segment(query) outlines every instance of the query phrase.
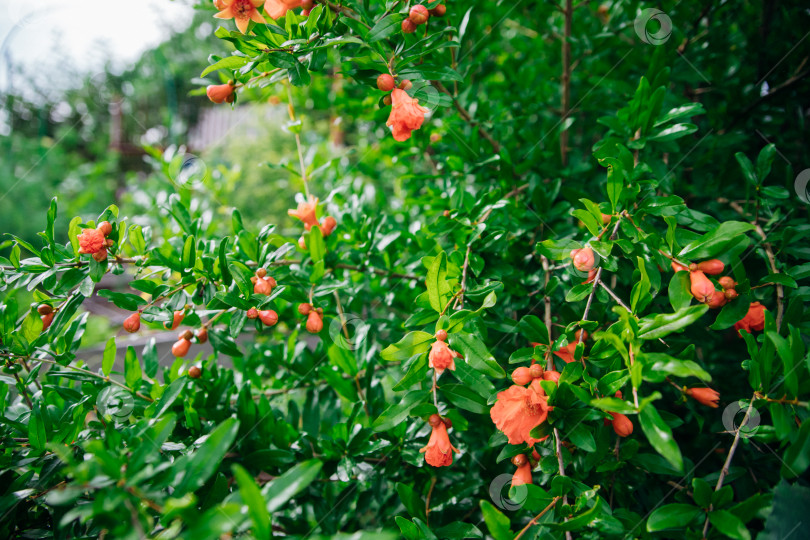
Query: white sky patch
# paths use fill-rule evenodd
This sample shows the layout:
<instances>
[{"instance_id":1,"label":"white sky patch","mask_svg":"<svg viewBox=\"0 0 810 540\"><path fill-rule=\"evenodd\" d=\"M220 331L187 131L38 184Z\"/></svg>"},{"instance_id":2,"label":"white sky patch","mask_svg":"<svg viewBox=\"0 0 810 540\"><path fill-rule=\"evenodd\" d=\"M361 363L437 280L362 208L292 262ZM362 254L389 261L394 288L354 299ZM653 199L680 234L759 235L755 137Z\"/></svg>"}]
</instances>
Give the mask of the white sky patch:
<instances>
[{"instance_id":1,"label":"white sky patch","mask_svg":"<svg viewBox=\"0 0 810 540\"><path fill-rule=\"evenodd\" d=\"M102 69L108 61L114 69L125 69L138 59L142 52L167 39L173 31L185 30L193 16L193 0L83 0L79 1L57 0L0 0L0 91L9 90L9 83L15 90L24 85L27 74L45 70L54 70L63 60L71 71L89 73ZM49 73L46 79L58 86L70 86L72 81L59 78L58 73ZM9 75L9 63L24 68L26 75Z\"/></svg>"}]
</instances>

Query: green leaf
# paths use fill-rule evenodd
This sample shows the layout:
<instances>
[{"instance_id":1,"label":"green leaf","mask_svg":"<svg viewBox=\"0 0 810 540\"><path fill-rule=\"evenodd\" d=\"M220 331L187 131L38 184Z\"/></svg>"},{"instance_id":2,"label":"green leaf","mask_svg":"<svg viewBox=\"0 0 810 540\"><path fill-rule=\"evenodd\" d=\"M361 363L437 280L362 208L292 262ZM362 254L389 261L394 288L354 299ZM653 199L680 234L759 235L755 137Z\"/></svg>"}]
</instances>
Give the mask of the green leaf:
<instances>
[{"instance_id":1,"label":"green leaf","mask_svg":"<svg viewBox=\"0 0 810 540\"><path fill-rule=\"evenodd\" d=\"M256 538L261 539L269 539L271 536L271 525L270 514L266 509L266 502L261 491L250 474L241 465L235 464L231 467L238 485L241 498L248 506L248 512L253 524L253 533Z\"/></svg>"},{"instance_id":2,"label":"green leaf","mask_svg":"<svg viewBox=\"0 0 810 540\"><path fill-rule=\"evenodd\" d=\"M439 389L440 393L446 397L451 403L460 408L478 414L489 414L489 408L485 399L474 390L463 384L440 384Z\"/></svg>"},{"instance_id":3,"label":"green leaf","mask_svg":"<svg viewBox=\"0 0 810 540\"><path fill-rule=\"evenodd\" d=\"M753 165L750 160L745 154L741 152L735 153L735 157L741 167L744 176L747 181L753 186L757 185L759 182Z\"/></svg>"},{"instance_id":4,"label":"green leaf","mask_svg":"<svg viewBox=\"0 0 810 540\"><path fill-rule=\"evenodd\" d=\"M610 157L599 160L600 165L607 167L607 192L611 205L611 213L615 213L620 199L623 188L625 175L624 167L619 159Z\"/></svg>"},{"instance_id":5,"label":"green leaf","mask_svg":"<svg viewBox=\"0 0 810 540\"><path fill-rule=\"evenodd\" d=\"M710 327L713 330L723 330L732 326L737 322L744 318L750 306L750 296L746 295L741 296L727 303L720 311L715 321Z\"/></svg>"},{"instance_id":6,"label":"green leaf","mask_svg":"<svg viewBox=\"0 0 810 540\"><path fill-rule=\"evenodd\" d=\"M116 337L114 336L107 341L103 354L102 365L102 371L106 377L111 373L116 357L117 348L116 343Z\"/></svg>"},{"instance_id":7,"label":"green leaf","mask_svg":"<svg viewBox=\"0 0 810 540\"><path fill-rule=\"evenodd\" d=\"M677 470L683 471L683 461L681 453L669 427L663 420L656 409L652 404L648 404L639 412L639 418L642 429L645 435L655 450L660 454Z\"/></svg>"},{"instance_id":8,"label":"green leaf","mask_svg":"<svg viewBox=\"0 0 810 540\"><path fill-rule=\"evenodd\" d=\"M78 226L82 223L82 219L80 216L76 216L71 219L69 224L68 231L68 235L75 258L79 256L79 247L78 236L81 232L81 228Z\"/></svg>"},{"instance_id":9,"label":"green leaf","mask_svg":"<svg viewBox=\"0 0 810 540\"><path fill-rule=\"evenodd\" d=\"M322 461L315 459L312 459L302 462L287 471L279 477L268 484L262 489L262 493L267 502L267 512L272 513L280 508L296 495L312 483L318 476L323 465Z\"/></svg>"},{"instance_id":10,"label":"green leaf","mask_svg":"<svg viewBox=\"0 0 810 540\"><path fill-rule=\"evenodd\" d=\"M142 377L142 369L134 348L128 345L125 356L125 378L126 384L130 389L135 389Z\"/></svg>"},{"instance_id":11,"label":"green leaf","mask_svg":"<svg viewBox=\"0 0 810 540\"><path fill-rule=\"evenodd\" d=\"M157 404L152 418L158 418L166 412L174 403L182 391L187 379L183 377L179 377L169 384L164 390Z\"/></svg>"},{"instance_id":12,"label":"green leaf","mask_svg":"<svg viewBox=\"0 0 810 540\"><path fill-rule=\"evenodd\" d=\"M207 436L205 440L196 451L175 462L175 469L183 471L183 475L173 494L174 497L179 497L188 492L193 491L203 485L219 466L237 435L240 422L234 418L228 418L220 424Z\"/></svg>"},{"instance_id":13,"label":"green leaf","mask_svg":"<svg viewBox=\"0 0 810 540\"><path fill-rule=\"evenodd\" d=\"M496 540L511 540L515 537L510 528L510 519L502 513L490 503L484 500L480 500L480 507L486 524L492 537Z\"/></svg>"},{"instance_id":14,"label":"green leaf","mask_svg":"<svg viewBox=\"0 0 810 540\"><path fill-rule=\"evenodd\" d=\"M446 280L446 254L442 252L435 257L427 273L427 287L428 295L431 307L436 311L440 313L444 310L449 300L450 294L450 287Z\"/></svg>"},{"instance_id":15,"label":"green leaf","mask_svg":"<svg viewBox=\"0 0 810 540\"><path fill-rule=\"evenodd\" d=\"M727 537L739 540L750 540L751 537L743 522L731 513L724 510L716 510L709 513L709 519L711 524L719 531Z\"/></svg>"},{"instance_id":16,"label":"green leaf","mask_svg":"<svg viewBox=\"0 0 810 540\"><path fill-rule=\"evenodd\" d=\"M793 478L802 474L810 465L810 421L805 420L801 424L798 433L792 443L784 453L784 458L782 462L781 473L785 478Z\"/></svg>"},{"instance_id":17,"label":"green leaf","mask_svg":"<svg viewBox=\"0 0 810 540\"><path fill-rule=\"evenodd\" d=\"M182 255L183 267L186 269L190 269L195 266L196 258L196 250L195 239L193 235L189 235L185 241L183 250Z\"/></svg>"},{"instance_id":18,"label":"green leaf","mask_svg":"<svg viewBox=\"0 0 810 540\"><path fill-rule=\"evenodd\" d=\"M678 259L692 259L699 260L711 258L722 253L730 245L738 241L738 236L742 235L754 229L754 225L748 223L733 221L728 221L720 224L720 226L692 241L683 248L678 255Z\"/></svg>"},{"instance_id":19,"label":"green leaf","mask_svg":"<svg viewBox=\"0 0 810 540\"><path fill-rule=\"evenodd\" d=\"M709 309L707 305L703 304L685 307L673 313L659 314L645 317L639 321L639 338L648 340L661 338L678 331L690 325L696 321Z\"/></svg>"},{"instance_id":20,"label":"green leaf","mask_svg":"<svg viewBox=\"0 0 810 540\"><path fill-rule=\"evenodd\" d=\"M372 427L373 431L385 431L395 427L407 418L412 408L425 399L426 395L419 392L408 392L401 399L393 403L373 422Z\"/></svg>"},{"instance_id":21,"label":"green leaf","mask_svg":"<svg viewBox=\"0 0 810 540\"><path fill-rule=\"evenodd\" d=\"M379 20L371 29L366 39L370 43L382 40L388 37L401 27L402 16L398 14L393 14Z\"/></svg>"},{"instance_id":22,"label":"green leaf","mask_svg":"<svg viewBox=\"0 0 810 540\"><path fill-rule=\"evenodd\" d=\"M685 123L681 124L676 124L668 127L648 137L648 140L661 142L674 140L691 134L696 132L698 128L696 125L689 123Z\"/></svg>"},{"instance_id":23,"label":"green leaf","mask_svg":"<svg viewBox=\"0 0 810 540\"><path fill-rule=\"evenodd\" d=\"M474 369L495 378L502 378L506 377L506 373L487 349L485 344L474 334L454 333L449 336L450 342L453 349L459 350L463 355L468 364Z\"/></svg>"},{"instance_id":24,"label":"green leaf","mask_svg":"<svg viewBox=\"0 0 810 540\"><path fill-rule=\"evenodd\" d=\"M614 397L605 397L591 400L590 405L605 411L626 414L635 414L637 411L634 405L621 399Z\"/></svg>"},{"instance_id":25,"label":"green leaf","mask_svg":"<svg viewBox=\"0 0 810 540\"><path fill-rule=\"evenodd\" d=\"M518 329L522 335L526 338L529 343L533 342L548 345L550 344L548 330L543 322L536 315L526 315L519 320Z\"/></svg>"},{"instance_id":26,"label":"green leaf","mask_svg":"<svg viewBox=\"0 0 810 540\"><path fill-rule=\"evenodd\" d=\"M398 342L387 347L380 353L383 359L389 361L405 361L415 355L425 353L431 348L431 343L435 340L434 336L422 331L415 331L407 334Z\"/></svg>"},{"instance_id":27,"label":"green leaf","mask_svg":"<svg viewBox=\"0 0 810 540\"><path fill-rule=\"evenodd\" d=\"M35 402L30 414L28 424L28 432L29 442L34 449L39 452L44 451L47 441L46 432L41 410L40 402Z\"/></svg>"},{"instance_id":28,"label":"green leaf","mask_svg":"<svg viewBox=\"0 0 810 540\"><path fill-rule=\"evenodd\" d=\"M688 504L675 503L662 506L653 511L647 519L647 528L648 532L653 532L671 529L682 529L687 527L696 517L702 513L698 507Z\"/></svg>"},{"instance_id":29,"label":"green leaf","mask_svg":"<svg viewBox=\"0 0 810 540\"><path fill-rule=\"evenodd\" d=\"M326 249L322 233L319 227L314 227L310 230L307 242L313 263L317 263L323 260L325 255Z\"/></svg>"},{"instance_id":30,"label":"green leaf","mask_svg":"<svg viewBox=\"0 0 810 540\"><path fill-rule=\"evenodd\" d=\"M396 489L403 504L410 515L415 518L426 519L425 514L425 503L421 497L417 494L411 486L401 483L396 483Z\"/></svg>"},{"instance_id":31,"label":"green leaf","mask_svg":"<svg viewBox=\"0 0 810 540\"><path fill-rule=\"evenodd\" d=\"M221 69L235 70L244 66L249 62L249 58L241 56L230 56L219 60L213 64L204 69L200 75L200 77L204 77L214 71Z\"/></svg>"}]
</instances>

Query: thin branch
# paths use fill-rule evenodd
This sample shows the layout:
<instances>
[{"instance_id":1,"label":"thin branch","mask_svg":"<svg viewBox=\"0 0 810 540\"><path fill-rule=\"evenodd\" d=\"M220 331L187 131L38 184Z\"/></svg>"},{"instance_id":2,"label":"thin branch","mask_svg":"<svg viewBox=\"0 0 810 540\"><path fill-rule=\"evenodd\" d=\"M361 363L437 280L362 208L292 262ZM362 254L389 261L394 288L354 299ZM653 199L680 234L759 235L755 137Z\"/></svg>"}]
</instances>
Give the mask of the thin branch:
<instances>
[{"instance_id":1,"label":"thin branch","mask_svg":"<svg viewBox=\"0 0 810 540\"><path fill-rule=\"evenodd\" d=\"M554 506L560 498L560 496L555 496L552 500L540 513L536 516L515 536L514 540L519 540L528 529L535 524L539 518L540 518L552 508L555 507ZM566 535L571 535L568 531Z\"/></svg>"},{"instance_id":2,"label":"thin branch","mask_svg":"<svg viewBox=\"0 0 810 540\"><path fill-rule=\"evenodd\" d=\"M725 476L728 474L731 462L733 458L740 439L742 429L748 421L756 396L756 392L750 401L744 417L740 425L736 428L733 442L716 483L715 492L719 491L722 487ZM707 514L703 529L703 538L707 537L709 526L709 517ZM710 505L709 512L714 508Z\"/></svg>"},{"instance_id":3,"label":"thin branch","mask_svg":"<svg viewBox=\"0 0 810 540\"><path fill-rule=\"evenodd\" d=\"M562 74L561 79L562 87L561 110L561 121L563 129L560 134L560 152L562 165L566 166L568 162L567 150L569 134L565 122L570 114L571 72L571 46L573 7L572 0L566 0L563 12L564 22L564 26L562 40Z\"/></svg>"},{"instance_id":4,"label":"thin branch","mask_svg":"<svg viewBox=\"0 0 810 540\"><path fill-rule=\"evenodd\" d=\"M464 121L466 122L472 127L476 128L478 132L492 147L495 153L500 154L501 146L486 129L482 127L480 123L474 120L471 115L461 104L451 92L440 82L434 80L433 84L437 89L451 97L455 107Z\"/></svg>"},{"instance_id":5,"label":"thin branch","mask_svg":"<svg viewBox=\"0 0 810 540\"><path fill-rule=\"evenodd\" d=\"M137 391L134 391L127 386L107 376L99 374L83 368L69 364L65 365L60 364L56 361L44 358L32 358L32 360L57 366L64 368L68 368L99 379L117 386L125 390L146 401L151 402L155 401L150 397L145 395Z\"/></svg>"}]
</instances>

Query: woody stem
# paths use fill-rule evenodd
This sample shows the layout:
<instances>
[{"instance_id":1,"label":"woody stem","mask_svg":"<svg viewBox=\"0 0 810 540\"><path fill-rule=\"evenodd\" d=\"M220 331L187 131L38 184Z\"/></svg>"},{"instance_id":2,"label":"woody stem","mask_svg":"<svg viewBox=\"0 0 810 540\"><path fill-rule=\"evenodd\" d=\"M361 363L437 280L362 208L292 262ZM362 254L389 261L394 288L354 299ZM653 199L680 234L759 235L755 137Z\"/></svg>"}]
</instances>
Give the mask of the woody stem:
<instances>
[{"instance_id":1,"label":"woody stem","mask_svg":"<svg viewBox=\"0 0 810 540\"><path fill-rule=\"evenodd\" d=\"M632 385L632 390L635 408L637 409L639 408L638 395L638 391L634 382ZM635 360L632 342L629 346L629 358L631 371Z\"/></svg>"},{"instance_id":2,"label":"woody stem","mask_svg":"<svg viewBox=\"0 0 810 540\"><path fill-rule=\"evenodd\" d=\"M539 514L530 520L530 522L515 536L514 540L519 540L524 533L532 526L546 513L555 505L560 498L560 496L555 496L552 500Z\"/></svg>"},{"instance_id":3,"label":"woody stem","mask_svg":"<svg viewBox=\"0 0 810 540\"><path fill-rule=\"evenodd\" d=\"M433 374L433 382L432 389L434 405L436 409L438 414L439 410L437 396L437 376L435 368L434 367Z\"/></svg>"}]
</instances>

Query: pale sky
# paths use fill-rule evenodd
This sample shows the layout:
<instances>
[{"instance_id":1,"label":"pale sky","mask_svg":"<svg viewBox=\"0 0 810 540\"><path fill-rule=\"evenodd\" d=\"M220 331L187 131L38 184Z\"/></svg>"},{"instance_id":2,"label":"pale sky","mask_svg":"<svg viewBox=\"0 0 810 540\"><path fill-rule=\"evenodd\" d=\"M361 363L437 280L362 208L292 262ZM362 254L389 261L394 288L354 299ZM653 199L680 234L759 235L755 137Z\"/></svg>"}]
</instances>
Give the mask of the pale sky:
<instances>
[{"instance_id":1,"label":"pale sky","mask_svg":"<svg viewBox=\"0 0 810 540\"><path fill-rule=\"evenodd\" d=\"M23 64L29 69L41 71L43 67L51 69L65 58L74 70L91 72L113 58L117 67L124 68L136 61L142 52L166 39L172 30L181 30L187 27L193 15L193 0L0 0L0 92L8 88L8 58L16 65ZM57 85L66 83L55 73L48 78ZM18 75L13 81L15 88L24 83Z\"/></svg>"}]
</instances>

